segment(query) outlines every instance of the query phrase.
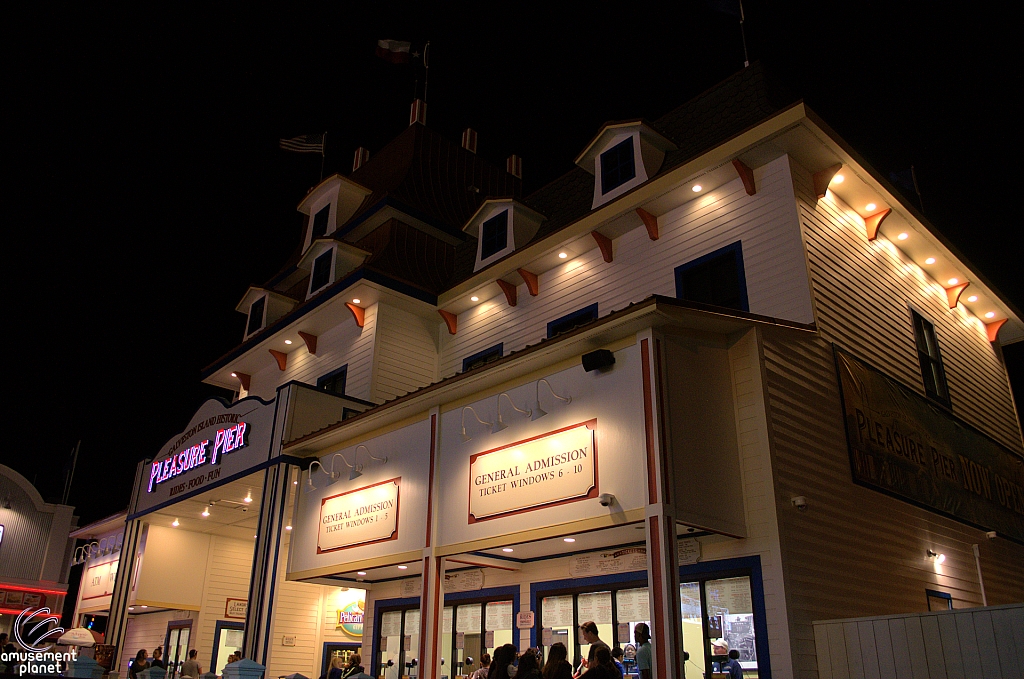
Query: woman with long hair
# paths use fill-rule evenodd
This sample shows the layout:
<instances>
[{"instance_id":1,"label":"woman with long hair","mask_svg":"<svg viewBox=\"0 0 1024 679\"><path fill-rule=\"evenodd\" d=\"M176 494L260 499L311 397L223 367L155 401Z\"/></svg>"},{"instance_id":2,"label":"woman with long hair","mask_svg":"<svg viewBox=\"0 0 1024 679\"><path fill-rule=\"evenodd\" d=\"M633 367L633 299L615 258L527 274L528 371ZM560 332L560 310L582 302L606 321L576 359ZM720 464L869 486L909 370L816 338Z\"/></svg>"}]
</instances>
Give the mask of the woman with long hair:
<instances>
[{"instance_id":1,"label":"woman with long hair","mask_svg":"<svg viewBox=\"0 0 1024 679\"><path fill-rule=\"evenodd\" d=\"M150 667L150 665L147 660L147 651L144 649L140 649L137 653L134 659L130 662L128 674L130 679L137 679L139 673L144 670Z\"/></svg>"},{"instance_id":2,"label":"woman with long hair","mask_svg":"<svg viewBox=\"0 0 1024 679\"><path fill-rule=\"evenodd\" d=\"M515 679L541 679L539 659L534 648L529 648L520 655Z\"/></svg>"},{"instance_id":3,"label":"woman with long hair","mask_svg":"<svg viewBox=\"0 0 1024 679\"><path fill-rule=\"evenodd\" d=\"M556 642L551 647L548 652L547 662L545 663L541 673L543 679L571 679L572 675L572 666L567 660L567 649L563 642Z\"/></svg>"},{"instance_id":4,"label":"woman with long hair","mask_svg":"<svg viewBox=\"0 0 1024 679\"><path fill-rule=\"evenodd\" d=\"M488 679L512 679L507 668L514 663L519 650L513 644L506 644L494 650L494 652L488 674Z\"/></svg>"}]
</instances>

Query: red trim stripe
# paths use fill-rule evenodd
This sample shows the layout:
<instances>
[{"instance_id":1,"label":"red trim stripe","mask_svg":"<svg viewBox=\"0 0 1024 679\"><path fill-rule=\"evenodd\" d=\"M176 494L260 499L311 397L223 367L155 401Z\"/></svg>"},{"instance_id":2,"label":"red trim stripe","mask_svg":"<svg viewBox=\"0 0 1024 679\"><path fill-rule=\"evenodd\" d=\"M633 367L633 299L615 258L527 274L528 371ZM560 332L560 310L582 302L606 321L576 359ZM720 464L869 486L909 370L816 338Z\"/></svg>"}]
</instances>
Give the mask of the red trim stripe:
<instances>
[{"instance_id":1,"label":"red trim stripe","mask_svg":"<svg viewBox=\"0 0 1024 679\"><path fill-rule=\"evenodd\" d=\"M422 582L420 614L420 630L418 656L421 660L425 657L427 640L426 628L428 617L428 606L422 605L428 601L429 589L429 585L431 578L429 571L430 561L430 557L424 557L422 569L423 574L422 578Z\"/></svg>"},{"instance_id":2,"label":"red trim stripe","mask_svg":"<svg viewBox=\"0 0 1024 679\"><path fill-rule=\"evenodd\" d=\"M681 626L681 617L673 615L669 617L670 623L670 638L675 641L671 644L674 661L674 666L678 672L683 666L681 656L682 633ZM674 529L674 521L669 520L664 523L663 529L664 533L663 538L663 544L668 545L673 545L672 532ZM671 573L678 573L678 556L672 553L671 547L666 555L669 566L669 582L672 582ZM678 590L678 584L675 589Z\"/></svg>"},{"instance_id":3,"label":"red trim stripe","mask_svg":"<svg viewBox=\"0 0 1024 679\"><path fill-rule=\"evenodd\" d=\"M654 446L652 384L650 368L648 339L642 339L641 344L642 378L644 405L644 415L647 467L648 504L655 504L658 500L657 496L656 463Z\"/></svg>"},{"instance_id":4,"label":"red trim stripe","mask_svg":"<svg viewBox=\"0 0 1024 679\"><path fill-rule=\"evenodd\" d=\"M436 440L436 414L431 414L430 441L428 488L425 547L430 547L432 536L432 506L433 504L432 495L434 487L434 471Z\"/></svg>"},{"instance_id":5,"label":"red trim stripe","mask_svg":"<svg viewBox=\"0 0 1024 679\"><path fill-rule=\"evenodd\" d=\"M672 500L672 491L671 476L669 472L669 462L667 450L665 428L666 418L664 412L664 404L662 399L658 399L657 405L659 420L659 429L660 439L664 453L660 457L662 476L662 503L671 504ZM661 355L661 340L655 340L655 371L658 385L662 384L663 377Z\"/></svg>"},{"instance_id":6,"label":"red trim stripe","mask_svg":"<svg viewBox=\"0 0 1024 679\"><path fill-rule=\"evenodd\" d=\"M654 647L657 660L657 669L660 674L666 676L667 669L666 665L665 646L671 637L663 625L667 620L664 603L662 540L659 516L650 516L649 523L653 588L654 614L652 621L661 638L656 640Z\"/></svg>"},{"instance_id":7,"label":"red trim stripe","mask_svg":"<svg viewBox=\"0 0 1024 679\"><path fill-rule=\"evenodd\" d=\"M438 637L439 625L443 615L437 615L440 610L440 599L442 588L440 573L441 557L433 557L433 564L435 585L434 589L433 606L434 615L432 616L433 624L433 632L432 636L433 640L430 669L426 676L431 677L436 670L438 663Z\"/></svg>"}]
</instances>

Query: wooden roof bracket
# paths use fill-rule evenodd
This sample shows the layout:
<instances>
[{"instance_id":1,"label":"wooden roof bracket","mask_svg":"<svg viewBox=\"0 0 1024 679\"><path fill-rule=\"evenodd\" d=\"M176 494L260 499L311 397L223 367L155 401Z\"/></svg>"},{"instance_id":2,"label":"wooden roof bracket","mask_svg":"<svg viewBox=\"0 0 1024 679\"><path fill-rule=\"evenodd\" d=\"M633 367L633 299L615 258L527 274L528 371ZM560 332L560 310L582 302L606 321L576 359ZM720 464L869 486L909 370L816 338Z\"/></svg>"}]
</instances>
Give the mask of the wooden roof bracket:
<instances>
[{"instance_id":1,"label":"wooden roof bracket","mask_svg":"<svg viewBox=\"0 0 1024 679\"><path fill-rule=\"evenodd\" d=\"M752 169L744 163L738 158L734 158L732 163L743 184L745 190L748 195L752 196L756 194L756 187Z\"/></svg>"},{"instance_id":2,"label":"wooden roof bracket","mask_svg":"<svg viewBox=\"0 0 1024 679\"><path fill-rule=\"evenodd\" d=\"M885 219L891 212L891 208L886 208L881 211L864 219L867 239L870 241L876 240L880 226Z\"/></svg>"},{"instance_id":3,"label":"wooden roof bracket","mask_svg":"<svg viewBox=\"0 0 1024 679\"><path fill-rule=\"evenodd\" d=\"M298 331L298 334L305 344L308 352L312 355L316 355L317 343L317 336L302 331Z\"/></svg>"},{"instance_id":4,"label":"wooden roof bracket","mask_svg":"<svg viewBox=\"0 0 1024 679\"><path fill-rule=\"evenodd\" d=\"M447 327L450 334L455 335L457 331L457 324L458 318L456 314L443 310L438 310Z\"/></svg>"},{"instance_id":5,"label":"wooden roof bracket","mask_svg":"<svg viewBox=\"0 0 1024 679\"><path fill-rule=\"evenodd\" d=\"M358 327L363 328L365 323L365 308L356 305L352 303L346 303L346 307L351 311Z\"/></svg>"},{"instance_id":6,"label":"wooden roof bracket","mask_svg":"<svg viewBox=\"0 0 1024 679\"><path fill-rule=\"evenodd\" d=\"M283 371L286 369L287 363L287 354L283 352L276 350L270 349L269 352L274 358L276 361L280 370Z\"/></svg>"},{"instance_id":7,"label":"wooden roof bracket","mask_svg":"<svg viewBox=\"0 0 1024 679\"><path fill-rule=\"evenodd\" d=\"M539 280L537 275L523 268L519 268L517 271L523 279L531 296L537 296L539 293Z\"/></svg>"},{"instance_id":8,"label":"wooden roof bracket","mask_svg":"<svg viewBox=\"0 0 1024 679\"><path fill-rule=\"evenodd\" d=\"M636 208L636 214L640 217L646 228L651 241L658 240L660 236L658 222L658 218L642 208Z\"/></svg>"},{"instance_id":9,"label":"wooden roof bracket","mask_svg":"<svg viewBox=\"0 0 1024 679\"><path fill-rule=\"evenodd\" d=\"M510 307L515 307L517 304L517 286L499 278L496 282L502 290Z\"/></svg>"},{"instance_id":10,"label":"wooden roof bracket","mask_svg":"<svg viewBox=\"0 0 1024 679\"><path fill-rule=\"evenodd\" d=\"M251 375L235 371L231 374L238 379L242 388L247 392L250 390L251 380Z\"/></svg>"},{"instance_id":11,"label":"wooden roof bracket","mask_svg":"<svg viewBox=\"0 0 1024 679\"><path fill-rule=\"evenodd\" d=\"M832 179L842 168L842 164L840 163L826 168L818 172L813 175L813 187L817 199L821 199L825 197L829 185Z\"/></svg>"},{"instance_id":12,"label":"wooden roof bracket","mask_svg":"<svg viewBox=\"0 0 1024 679\"><path fill-rule=\"evenodd\" d=\"M993 343L997 341L998 333L1001 327L1009 320L1005 318L995 321L985 323L986 330L989 341Z\"/></svg>"},{"instance_id":13,"label":"wooden roof bracket","mask_svg":"<svg viewBox=\"0 0 1024 679\"><path fill-rule=\"evenodd\" d=\"M613 252L612 241L607 237L597 231L592 231L591 234L599 247L601 251L603 258L606 263L611 263L613 260Z\"/></svg>"},{"instance_id":14,"label":"wooden roof bracket","mask_svg":"<svg viewBox=\"0 0 1024 679\"><path fill-rule=\"evenodd\" d=\"M964 282L964 283L954 286L946 288L945 289L950 310L951 309L955 309L963 292L970 284L969 282Z\"/></svg>"}]
</instances>

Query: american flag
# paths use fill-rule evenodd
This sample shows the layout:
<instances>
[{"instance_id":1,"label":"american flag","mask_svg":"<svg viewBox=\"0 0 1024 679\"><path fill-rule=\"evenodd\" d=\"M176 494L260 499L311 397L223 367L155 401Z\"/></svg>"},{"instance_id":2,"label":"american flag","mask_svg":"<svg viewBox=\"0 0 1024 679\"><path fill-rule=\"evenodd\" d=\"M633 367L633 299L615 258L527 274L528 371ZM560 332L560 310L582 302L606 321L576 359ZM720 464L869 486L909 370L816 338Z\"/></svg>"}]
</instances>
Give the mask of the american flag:
<instances>
[{"instance_id":1,"label":"american flag","mask_svg":"<svg viewBox=\"0 0 1024 679\"><path fill-rule=\"evenodd\" d=\"M324 153L324 138L326 133L320 134L300 135L292 138L279 140L279 147L283 150L300 153Z\"/></svg>"}]
</instances>

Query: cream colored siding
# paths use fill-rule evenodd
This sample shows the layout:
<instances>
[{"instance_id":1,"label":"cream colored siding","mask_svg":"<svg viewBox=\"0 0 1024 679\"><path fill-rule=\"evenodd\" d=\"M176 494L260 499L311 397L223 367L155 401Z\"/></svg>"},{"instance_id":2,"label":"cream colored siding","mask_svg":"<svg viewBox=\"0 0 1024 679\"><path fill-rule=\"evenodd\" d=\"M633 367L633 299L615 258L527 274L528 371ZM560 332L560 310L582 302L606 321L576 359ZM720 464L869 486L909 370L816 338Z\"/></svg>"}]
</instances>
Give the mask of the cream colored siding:
<instances>
[{"instance_id":1,"label":"cream colored siding","mask_svg":"<svg viewBox=\"0 0 1024 679\"><path fill-rule=\"evenodd\" d=\"M373 383L373 396L376 401L388 400L427 385L437 380L437 367L436 326L404 310L384 304L377 304L377 338L375 350L375 369Z\"/></svg>"},{"instance_id":2,"label":"cream colored siding","mask_svg":"<svg viewBox=\"0 0 1024 679\"><path fill-rule=\"evenodd\" d=\"M121 677L127 677L129 664L139 650L145 649L151 658L155 647L164 645L166 636L168 623L177 620L195 619L196 612L174 610L138 615L130 615L124 641L121 662Z\"/></svg>"},{"instance_id":3,"label":"cream colored siding","mask_svg":"<svg viewBox=\"0 0 1024 679\"><path fill-rule=\"evenodd\" d=\"M838 613L850 617L926 611L925 588L951 593L956 608L982 605L972 546L979 543L988 602L992 605L1024 601L1024 548L1004 540L987 541L984 532L853 483L831 345L821 339L779 329L765 330L764 360L770 419L777 510L782 540L796 677L816 678L814 637L810 622L835 618ZM948 556L940 567L925 558L929 548ZM807 510L798 512L789 502L796 494L807 497Z\"/></svg>"},{"instance_id":4,"label":"cream colored siding","mask_svg":"<svg viewBox=\"0 0 1024 679\"><path fill-rule=\"evenodd\" d=\"M205 668L209 668L214 642L215 628L217 620L225 620L226 601L228 597L247 600L252 568L252 562L254 546L252 541L246 541L217 536L212 536L203 599L203 603L190 645L198 650L200 664ZM233 618L232 622L245 622Z\"/></svg>"},{"instance_id":5,"label":"cream colored siding","mask_svg":"<svg viewBox=\"0 0 1024 679\"><path fill-rule=\"evenodd\" d=\"M449 376L460 370L464 358L503 341L505 354L546 338L546 323L597 301L600 316L656 294L675 297L675 267L741 240L750 312L807 323L812 321L810 296L787 158L782 157L756 169L757 195L747 196L739 179L694 199L660 217L660 239L652 242L637 217L635 227L614 241L614 262L606 263L592 239L584 239L570 247L586 246L588 250L540 276L538 297L531 297L523 284L519 286L517 307L509 307L501 294L459 315L457 335L442 332L441 377Z\"/></svg>"},{"instance_id":6,"label":"cream colored siding","mask_svg":"<svg viewBox=\"0 0 1024 679\"><path fill-rule=\"evenodd\" d=\"M839 344L892 377L924 393L913 331L910 308L914 308L934 324L955 414L1015 451L1024 450L1003 364L987 338L983 325L963 308L949 309L944 290L884 238L868 242L861 221L835 198L814 201L810 173L794 164L794 177L814 293L818 327L824 339Z\"/></svg>"},{"instance_id":7,"label":"cream colored siding","mask_svg":"<svg viewBox=\"0 0 1024 679\"><path fill-rule=\"evenodd\" d=\"M289 582L280 577L276 583L275 601L271 613L272 626L269 658L266 677L284 676L297 672L309 677L320 676L319 663L322 646L320 639L321 628L319 624L322 586L298 582ZM279 564L279 573L284 574L287 563L287 554L290 547L290 532L285 532L282 540ZM295 646L283 646L283 635L295 636Z\"/></svg>"}]
</instances>

